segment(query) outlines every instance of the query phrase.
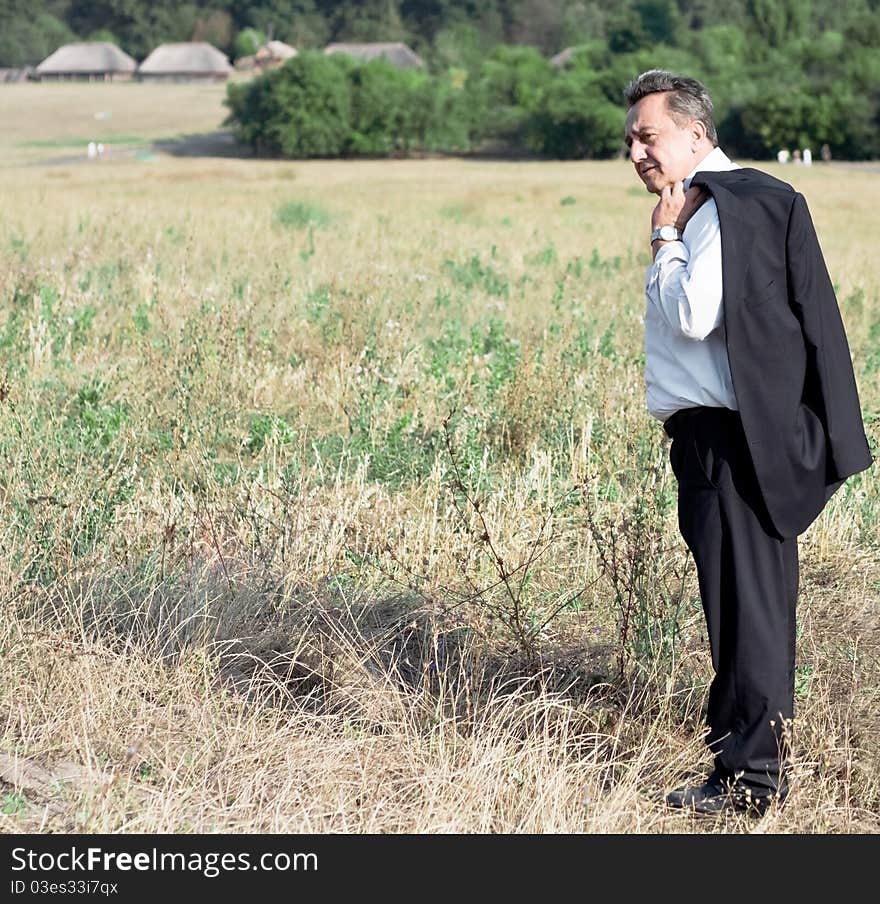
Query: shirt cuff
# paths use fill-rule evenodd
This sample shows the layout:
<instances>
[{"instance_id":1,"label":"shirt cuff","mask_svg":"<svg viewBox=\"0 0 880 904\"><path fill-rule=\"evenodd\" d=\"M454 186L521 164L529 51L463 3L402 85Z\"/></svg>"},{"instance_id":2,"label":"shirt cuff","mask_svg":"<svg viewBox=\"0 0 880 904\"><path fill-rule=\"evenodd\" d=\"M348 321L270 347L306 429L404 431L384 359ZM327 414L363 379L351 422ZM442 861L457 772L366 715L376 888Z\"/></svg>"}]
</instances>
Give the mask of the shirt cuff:
<instances>
[{"instance_id":1,"label":"shirt cuff","mask_svg":"<svg viewBox=\"0 0 880 904\"><path fill-rule=\"evenodd\" d=\"M658 249L657 254L653 261L646 269L646 289L650 289L652 285L658 282L665 266L677 261L681 265L686 266L689 260L689 251L683 242L677 241L664 244Z\"/></svg>"},{"instance_id":2,"label":"shirt cuff","mask_svg":"<svg viewBox=\"0 0 880 904\"><path fill-rule=\"evenodd\" d=\"M679 259L685 262L689 261L689 253L687 247L683 241L671 241L660 246L654 259L654 265L662 263L671 258Z\"/></svg>"}]
</instances>

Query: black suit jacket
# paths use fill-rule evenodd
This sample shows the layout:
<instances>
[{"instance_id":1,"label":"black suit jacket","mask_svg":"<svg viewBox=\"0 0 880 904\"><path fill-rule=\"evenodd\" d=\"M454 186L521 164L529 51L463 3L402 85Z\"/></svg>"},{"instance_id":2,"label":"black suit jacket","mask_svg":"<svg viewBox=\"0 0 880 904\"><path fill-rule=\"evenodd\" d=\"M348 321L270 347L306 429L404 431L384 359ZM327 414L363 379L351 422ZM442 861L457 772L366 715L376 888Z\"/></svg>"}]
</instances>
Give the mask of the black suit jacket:
<instances>
[{"instance_id":1,"label":"black suit jacket","mask_svg":"<svg viewBox=\"0 0 880 904\"><path fill-rule=\"evenodd\" d=\"M773 524L783 538L800 535L820 513L829 498L847 477L868 468L872 461L864 428L848 344L836 299L805 200L791 186L757 170L746 168L723 172L697 172L691 184L704 186L716 200L721 230L724 322L731 374L741 418L764 501Z\"/></svg>"}]
</instances>

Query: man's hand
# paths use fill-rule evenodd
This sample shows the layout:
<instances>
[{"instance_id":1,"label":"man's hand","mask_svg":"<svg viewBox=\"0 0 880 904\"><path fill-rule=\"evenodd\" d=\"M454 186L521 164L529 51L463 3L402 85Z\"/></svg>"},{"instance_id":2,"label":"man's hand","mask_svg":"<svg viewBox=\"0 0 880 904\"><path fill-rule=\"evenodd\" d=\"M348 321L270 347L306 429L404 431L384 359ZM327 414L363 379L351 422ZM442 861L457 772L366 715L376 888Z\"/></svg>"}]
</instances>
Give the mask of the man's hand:
<instances>
[{"instance_id":1,"label":"man's hand","mask_svg":"<svg viewBox=\"0 0 880 904\"><path fill-rule=\"evenodd\" d=\"M699 186L693 186L685 194L682 182L677 182L672 185L665 187L661 190L660 199L655 208L652 215L652 229L664 225L674 225L679 231L683 231L687 223L699 207L708 199L709 195Z\"/></svg>"}]
</instances>

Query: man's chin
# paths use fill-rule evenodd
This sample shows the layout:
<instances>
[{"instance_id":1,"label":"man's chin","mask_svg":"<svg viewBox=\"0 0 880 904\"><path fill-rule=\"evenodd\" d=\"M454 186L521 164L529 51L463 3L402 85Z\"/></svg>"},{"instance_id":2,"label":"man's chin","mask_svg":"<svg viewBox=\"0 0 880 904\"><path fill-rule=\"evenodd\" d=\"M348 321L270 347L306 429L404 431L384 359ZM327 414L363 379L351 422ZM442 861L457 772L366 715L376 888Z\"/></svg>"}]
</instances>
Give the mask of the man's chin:
<instances>
[{"instance_id":1,"label":"man's chin","mask_svg":"<svg viewBox=\"0 0 880 904\"><path fill-rule=\"evenodd\" d=\"M673 187L676 183L665 180L659 180L655 182L651 182L650 184L646 183L646 187L647 191L660 197L664 189Z\"/></svg>"},{"instance_id":2,"label":"man's chin","mask_svg":"<svg viewBox=\"0 0 880 904\"><path fill-rule=\"evenodd\" d=\"M648 192L659 195L666 183L664 179L652 171L650 171L643 176L642 175L642 180Z\"/></svg>"}]
</instances>

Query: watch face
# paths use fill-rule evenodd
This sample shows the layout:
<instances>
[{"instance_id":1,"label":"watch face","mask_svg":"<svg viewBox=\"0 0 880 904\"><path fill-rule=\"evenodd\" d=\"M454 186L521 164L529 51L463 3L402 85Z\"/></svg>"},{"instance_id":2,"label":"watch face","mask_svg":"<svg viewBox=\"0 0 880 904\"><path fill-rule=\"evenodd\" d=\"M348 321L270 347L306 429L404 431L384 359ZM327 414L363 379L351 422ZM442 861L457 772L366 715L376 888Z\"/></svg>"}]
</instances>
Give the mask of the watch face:
<instances>
[{"instance_id":1,"label":"watch face","mask_svg":"<svg viewBox=\"0 0 880 904\"><path fill-rule=\"evenodd\" d=\"M676 228L672 226L663 226L660 230L660 237L665 241L674 241L678 239L678 232Z\"/></svg>"}]
</instances>

